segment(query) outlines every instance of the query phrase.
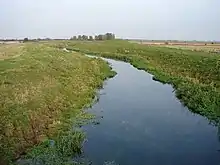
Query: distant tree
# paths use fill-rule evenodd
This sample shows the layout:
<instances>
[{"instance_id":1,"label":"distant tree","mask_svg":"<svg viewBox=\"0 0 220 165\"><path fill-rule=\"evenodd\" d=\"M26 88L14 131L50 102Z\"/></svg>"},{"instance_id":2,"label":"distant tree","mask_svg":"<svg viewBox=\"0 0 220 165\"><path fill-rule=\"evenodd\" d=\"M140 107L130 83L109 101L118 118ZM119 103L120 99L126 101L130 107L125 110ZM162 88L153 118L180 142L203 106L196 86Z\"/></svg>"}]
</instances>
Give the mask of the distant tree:
<instances>
[{"instance_id":1,"label":"distant tree","mask_svg":"<svg viewBox=\"0 0 220 165\"><path fill-rule=\"evenodd\" d=\"M112 39L115 40L116 39L115 34L112 34Z\"/></svg>"},{"instance_id":2,"label":"distant tree","mask_svg":"<svg viewBox=\"0 0 220 165\"><path fill-rule=\"evenodd\" d=\"M114 40L115 38L115 34L111 33L105 33L107 34L102 35L104 34L95 35L94 39L97 40Z\"/></svg>"},{"instance_id":3,"label":"distant tree","mask_svg":"<svg viewBox=\"0 0 220 165\"><path fill-rule=\"evenodd\" d=\"M93 40L93 36L89 36L89 40L92 41Z\"/></svg>"},{"instance_id":4,"label":"distant tree","mask_svg":"<svg viewBox=\"0 0 220 165\"><path fill-rule=\"evenodd\" d=\"M98 35L98 40L102 40L103 39L103 35L99 34L101 35Z\"/></svg>"},{"instance_id":5,"label":"distant tree","mask_svg":"<svg viewBox=\"0 0 220 165\"><path fill-rule=\"evenodd\" d=\"M77 36L73 36L73 40L77 40Z\"/></svg>"},{"instance_id":6,"label":"distant tree","mask_svg":"<svg viewBox=\"0 0 220 165\"><path fill-rule=\"evenodd\" d=\"M104 35L100 34L99 36L98 34L98 40L106 40L106 35Z\"/></svg>"},{"instance_id":7,"label":"distant tree","mask_svg":"<svg viewBox=\"0 0 220 165\"><path fill-rule=\"evenodd\" d=\"M111 36L112 38L111 33L106 33L105 36L106 40L111 40Z\"/></svg>"},{"instance_id":8,"label":"distant tree","mask_svg":"<svg viewBox=\"0 0 220 165\"><path fill-rule=\"evenodd\" d=\"M26 42L30 40L28 38L24 38L23 42Z\"/></svg>"},{"instance_id":9,"label":"distant tree","mask_svg":"<svg viewBox=\"0 0 220 165\"><path fill-rule=\"evenodd\" d=\"M106 40L114 40L115 39L115 35L112 33L107 33L105 34Z\"/></svg>"},{"instance_id":10,"label":"distant tree","mask_svg":"<svg viewBox=\"0 0 220 165\"><path fill-rule=\"evenodd\" d=\"M83 40L88 40L88 36L84 35L82 37Z\"/></svg>"},{"instance_id":11,"label":"distant tree","mask_svg":"<svg viewBox=\"0 0 220 165\"><path fill-rule=\"evenodd\" d=\"M77 38L78 37L74 36L69 39L71 40L77 40Z\"/></svg>"},{"instance_id":12,"label":"distant tree","mask_svg":"<svg viewBox=\"0 0 220 165\"><path fill-rule=\"evenodd\" d=\"M95 40L99 40L99 38L96 34L95 36Z\"/></svg>"},{"instance_id":13,"label":"distant tree","mask_svg":"<svg viewBox=\"0 0 220 165\"><path fill-rule=\"evenodd\" d=\"M104 34L105 35L100 35L102 36L102 40L107 40L107 36Z\"/></svg>"},{"instance_id":14,"label":"distant tree","mask_svg":"<svg viewBox=\"0 0 220 165\"><path fill-rule=\"evenodd\" d=\"M78 40L82 40L82 36L80 35L78 35Z\"/></svg>"}]
</instances>

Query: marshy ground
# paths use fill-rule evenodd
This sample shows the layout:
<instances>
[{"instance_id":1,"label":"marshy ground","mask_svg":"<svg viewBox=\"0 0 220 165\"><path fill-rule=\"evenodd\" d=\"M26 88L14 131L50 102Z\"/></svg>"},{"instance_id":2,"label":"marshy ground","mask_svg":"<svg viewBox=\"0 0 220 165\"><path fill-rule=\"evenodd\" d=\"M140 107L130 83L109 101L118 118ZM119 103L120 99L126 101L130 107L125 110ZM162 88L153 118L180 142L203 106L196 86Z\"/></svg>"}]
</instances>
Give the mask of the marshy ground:
<instances>
[{"instance_id":1,"label":"marshy ground","mask_svg":"<svg viewBox=\"0 0 220 165\"><path fill-rule=\"evenodd\" d=\"M113 41L96 41L92 42L76 41L56 41L12 44L8 45L0 45L0 109L1 120L0 121L0 154L0 164L5 164L18 158L23 154L27 154L28 158L40 157L43 160L55 162L58 164L68 161L68 157L73 155L79 151L84 137L83 132L78 132L72 129L72 125L76 125L85 119L92 118L89 114L84 112L82 109L90 105L96 94L96 89L101 87L105 79L114 75L107 63L100 59L92 59L82 55L83 53L105 57L120 60L131 63L135 68L146 70L154 75L154 79L164 83L172 84L176 91L176 95L192 112L200 114L208 119L215 124L219 124L220 110L220 58L219 54L200 51L196 51L156 46L149 46L132 43L125 41L115 40ZM56 143L52 150L48 148L51 139ZM58 155L59 159L55 159L50 155ZM74 51L74 52L63 51L63 48Z\"/></svg>"},{"instance_id":2,"label":"marshy ground","mask_svg":"<svg viewBox=\"0 0 220 165\"><path fill-rule=\"evenodd\" d=\"M177 97L193 112L198 113L206 117L214 123L219 123L220 111L219 109L220 105L220 54L212 53L201 51L194 51L186 49L180 49L157 46L149 46L137 44L118 40L120 41L89 42L64 42L59 44L62 48L62 44L70 49L80 52L90 54L94 54L98 56L106 57L124 61L130 63L137 68L145 70L153 74L154 75L154 79L164 83L172 84L176 91Z\"/></svg>"}]
</instances>

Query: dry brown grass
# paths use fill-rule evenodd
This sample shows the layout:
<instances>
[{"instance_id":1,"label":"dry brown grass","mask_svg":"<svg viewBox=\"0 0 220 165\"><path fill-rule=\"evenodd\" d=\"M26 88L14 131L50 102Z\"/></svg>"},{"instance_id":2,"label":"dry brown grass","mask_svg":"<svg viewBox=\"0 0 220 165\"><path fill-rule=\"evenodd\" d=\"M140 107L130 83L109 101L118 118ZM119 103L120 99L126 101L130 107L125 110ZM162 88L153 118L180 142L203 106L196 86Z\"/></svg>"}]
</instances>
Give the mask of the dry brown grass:
<instances>
[{"instance_id":1,"label":"dry brown grass","mask_svg":"<svg viewBox=\"0 0 220 165\"><path fill-rule=\"evenodd\" d=\"M220 43L200 42L181 42L159 41L130 41L133 43L137 43L152 46L159 46L172 48L181 49L185 49L195 51L200 51L209 52L220 53Z\"/></svg>"},{"instance_id":2,"label":"dry brown grass","mask_svg":"<svg viewBox=\"0 0 220 165\"><path fill-rule=\"evenodd\" d=\"M164 46L172 48L183 49L191 50L194 51L198 51L211 52L220 53L220 44L214 44L212 45L208 44L206 45L162 45Z\"/></svg>"},{"instance_id":3,"label":"dry brown grass","mask_svg":"<svg viewBox=\"0 0 220 165\"><path fill-rule=\"evenodd\" d=\"M1 44L0 47L0 60L2 60L10 58L14 58L19 56L23 54L24 52L24 45L22 44Z\"/></svg>"}]
</instances>

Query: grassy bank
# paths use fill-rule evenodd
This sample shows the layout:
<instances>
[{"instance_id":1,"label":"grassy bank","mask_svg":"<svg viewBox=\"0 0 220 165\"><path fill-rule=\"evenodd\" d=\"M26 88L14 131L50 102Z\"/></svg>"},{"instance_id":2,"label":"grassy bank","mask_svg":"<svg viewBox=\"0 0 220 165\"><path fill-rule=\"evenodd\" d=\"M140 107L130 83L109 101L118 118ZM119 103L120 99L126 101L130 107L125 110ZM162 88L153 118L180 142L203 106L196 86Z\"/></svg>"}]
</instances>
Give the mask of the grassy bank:
<instances>
[{"instance_id":1,"label":"grassy bank","mask_svg":"<svg viewBox=\"0 0 220 165\"><path fill-rule=\"evenodd\" d=\"M114 41L88 42L64 42L54 43L51 45L58 47L66 47L75 51L116 59L128 62L140 69L146 70L154 75L154 79L166 83L172 84L176 90L176 95L185 105L189 107L191 111L205 116L214 123L218 123L220 115L220 57L218 54L214 54L203 52L197 52L189 50L174 49L165 47L148 46L132 43L125 41Z\"/></svg>"},{"instance_id":2,"label":"grassy bank","mask_svg":"<svg viewBox=\"0 0 220 165\"><path fill-rule=\"evenodd\" d=\"M26 153L28 149L50 139L54 139L55 147L50 152L52 155L56 153L61 156L69 156L79 151L83 138L83 134L73 129L71 124L77 124L82 120L91 116L82 111L83 108L90 105L96 93L96 89L102 86L103 80L114 75L107 64L103 61L99 59L91 59L76 53L70 53L54 48L50 47L45 44L31 43L7 46L1 46L0 75L0 114L1 118L0 123L0 164L7 164L12 160L17 158L22 154ZM29 156L33 157L49 150L45 147L45 143L34 149ZM68 146L64 145L64 141L68 142ZM47 154L42 154L47 155L46 159L50 159ZM58 160L64 163L63 159ZM8 48L12 46L13 50Z\"/></svg>"}]
</instances>

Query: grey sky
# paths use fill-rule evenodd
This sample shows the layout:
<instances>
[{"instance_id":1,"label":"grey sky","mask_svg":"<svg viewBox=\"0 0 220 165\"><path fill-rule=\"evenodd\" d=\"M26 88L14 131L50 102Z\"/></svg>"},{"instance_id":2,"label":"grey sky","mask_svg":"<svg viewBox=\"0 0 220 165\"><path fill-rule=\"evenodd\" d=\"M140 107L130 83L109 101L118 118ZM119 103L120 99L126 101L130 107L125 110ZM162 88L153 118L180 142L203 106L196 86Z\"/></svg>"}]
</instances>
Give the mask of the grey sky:
<instances>
[{"instance_id":1,"label":"grey sky","mask_svg":"<svg viewBox=\"0 0 220 165\"><path fill-rule=\"evenodd\" d=\"M157 39L168 39L191 40L220 40L220 0L0 0L0 38L20 38L29 37L34 38L41 37L64 38L68 38L74 35L81 34L93 35L97 33L114 32L117 37L130 38Z\"/></svg>"}]
</instances>

